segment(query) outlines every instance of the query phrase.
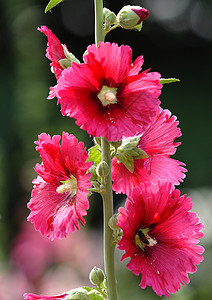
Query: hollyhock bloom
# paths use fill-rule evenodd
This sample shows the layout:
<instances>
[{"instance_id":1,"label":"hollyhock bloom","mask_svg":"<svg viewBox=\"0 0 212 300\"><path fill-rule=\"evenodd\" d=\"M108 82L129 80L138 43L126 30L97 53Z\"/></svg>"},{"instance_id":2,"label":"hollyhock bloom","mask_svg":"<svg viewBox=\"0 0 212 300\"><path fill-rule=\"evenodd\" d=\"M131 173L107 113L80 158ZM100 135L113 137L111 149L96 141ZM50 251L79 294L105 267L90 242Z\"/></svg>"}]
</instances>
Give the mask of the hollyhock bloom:
<instances>
[{"instance_id":1,"label":"hollyhock bloom","mask_svg":"<svg viewBox=\"0 0 212 300\"><path fill-rule=\"evenodd\" d=\"M68 295L67 293L62 294L57 296L52 296L38 295L29 293L25 293L27 294L24 294L24 299L27 300L57 300L66 299Z\"/></svg>"},{"instance_id":2,"label":"hollyhock bloom","mask_svg":"<svg viewBox=\"0 0 212 300\"><path fill-rule=\"evenodd\" d=\"M57 89L57 93L61 107L62 114L76 119L76 124L93 136L106 136L107 140L114 141L121 140L124 136L126 137L134 135L141 131L141 126L149 124L158 112L160 102L158 98L161 92L160 74L156 72L152 72L144 71L139 74L142 65L144 61L141 55L132 64L132 49L128 46L123 45L119 47L117 44L100 42L98 47L95 45L88 46L87 53L84 57L85 63L80 64L72 63L72 67L63 71L61 76L58 81Z\"/></svg>"},{"instance_id":3,"label":"hollyhock bloom","mask_svg":"<svg viewBox=\"0 0 212 300\"><path fill-rule=\"evenodd\" d=\"M173 190L173 186L168 182L153 184L146 182L133 190L132 197L127 199L125 208L121 207L117 225L123 230L123 235L118 245L118 249L126 251L121 260L130 257L127 268L137 275L142 274L140 287L152 286L153 290L160 296L164 295L168 297L170 293L174 293L180 289L180 282L182 285L189 283L188 273L194 273L197 269L196 265L200 264L203 259L202 255L204 248L198 245L198 239L205 235L200 231L204 226L199 220L196 213L189 211L192 207L191 199L185 195L180 196L180 190Z\"/></svg>"},{"instance_id":4,"label":"hollyhock bloom","mask_svg":"<svg viewBox=\"0 0 212 300\"><path fill-rule=\"evenodd\" d=\"M83 216L87 215L86 211L89 207L89 203L87 198L88 190L91 186L90 178L91 174L87 172L93 162L86 162L88 155L84 147L83 142L78 142L74 136L63 132L61 146L60 145L60 136L56 135L51 138L49 134L43 133L39 136L39 141L35 142L37 145L36 149L40 154L42 158L42 163L35 166L35 170L39 176L33 181L34 187L32 193L32 197L27 207L31 210L28 220L34 223L35 229L40 231L41 234L46 236L52 240L56 237L61 238L66 237L68 233L75 231L75 227L79 229L78 219L83 226L85 223Z\"/></svg>"},{"instance_id":5,"label":"hollyhock bloom","mask_svg":"<svg viewBox=\"0 0 212 300\"><path fill-rule=\"evenodd\" d=\"M181 143L173 141L177 138L181 136L181 130L177 127L179 122L177 121L175 116L171 116L170 110L163 110L148 127L145 128L138 143L137 147L145 152L147 157L140 159L134 159L134 170L132 174L121 161L119 163L116 157L113 158L112 163L112 171L113 189L118 193L123 193L129 195L132 191L134 187L145 181L156 182L159 180L166 180L176 185L183 181L183 179L187 170L182 166L186 165L176 160L168 157L176 152L176 147Z\"/></svg>"}]
</instances>

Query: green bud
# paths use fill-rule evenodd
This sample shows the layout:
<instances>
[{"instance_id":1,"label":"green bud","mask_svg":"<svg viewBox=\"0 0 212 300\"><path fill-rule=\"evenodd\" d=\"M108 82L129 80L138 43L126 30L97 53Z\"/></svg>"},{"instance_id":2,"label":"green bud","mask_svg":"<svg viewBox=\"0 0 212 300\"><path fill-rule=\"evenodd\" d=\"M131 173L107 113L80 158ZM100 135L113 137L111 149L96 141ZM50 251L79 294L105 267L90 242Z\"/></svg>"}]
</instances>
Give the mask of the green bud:
<instances>
[{"instance_id":1,"label":"green bud","mask_svg":"<svg viewBox=\"0 0 212 300\"><path fill-rule=\"evenodd\" d=\"M70 291L69 292L68 296L63 300L90 300L90 296L86 290L82 288L76 288L78 289L74 289Z\"/></svg>"},{"instance_id":2,"label":"green bud","mask_svg":"<svg viewBox=\"0 0 212 300\"><path fill-rule=\"evenodd\" d=\"M110 171L110 169L107 163L108 162L103 161L101 162L97 165L96 172L99 177L104 177L108 176L108 175Z\"/></svg>"},{"instance_id":3,"label":"green bud","mask_svg":"<svg viewBox=\"0 0 212 300\"><path fill-rule=\"evenodd\" d=\"M89 275L89 279L92 284L95 285L99 286L104 280L105 279L104 272L99 268L95 266L91 271Z\"/></svg>"},{"instance_id":4,"label":"green bud","mask_svg":"<svg viewBox=\"0 0 212 300\"><path fill-rule=\"evenodd\" d=\"M122 144L122 140L114 142L110 142L111 145L115 148L117 148L121 146Z\"/></svg>"},{"instance_id":5,"label":"green bud","mask_svg":"<svg viewBox=\"0 0 212 300\"><path fill-rule=\"evenodd\" d=\"M105 26L110 26L116 23L116 17L115 13L106 8L103 8L103 22L107 25Z\"/></svg>"},{"instance_id":6,"label":"green bud","mask_svg":"<svg viewBox=\"0 0 212 300\"><path fill-rule=\"evenodd\" d=\"M117 22L119 25L121 27L125 29L135 29L140 31L142 26L142 22L147 18L149 14L148 10L139 6L134 6L126 5L128 6L124 6L119 12L117 16Z\"/></svg>"},{"instance_id":7,"label":"green bud","mask_svg":"<svg viewBox=\"0 0 212 300\"><path fill-rule=\"evenodd\" d=\"M117 222L118 222L117 218L118 214L116 214L112 215L113 216L109 219L108 226L113 230L120 230L120 227L117 226Z\"/></svg>"},{"instance_id":8,"label":"green bud","mask_svg":"<svg viewBox=\"0 0 212 300\"><path fill-rule=\"evenodd\" d=\"M91 174L91 179L89 180L94 181L98 179L98 177L96 171L96 166L94 165L92 165L90 169L89 167L88 173L89 171L92 175Z\"/></svg>"}]
</instances>

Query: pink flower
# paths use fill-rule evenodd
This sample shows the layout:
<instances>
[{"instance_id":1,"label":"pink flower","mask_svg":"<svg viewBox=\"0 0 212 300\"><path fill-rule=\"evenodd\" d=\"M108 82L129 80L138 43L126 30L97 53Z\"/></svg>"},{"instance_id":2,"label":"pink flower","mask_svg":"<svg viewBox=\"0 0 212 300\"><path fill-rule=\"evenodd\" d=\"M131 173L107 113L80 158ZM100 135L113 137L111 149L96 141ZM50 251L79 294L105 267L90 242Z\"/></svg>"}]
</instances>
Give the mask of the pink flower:
<instances>
[{"instance_id":1,"label":"pink flower","mask_svg":"<svg viewBox=\"0 0 212 300\"><path fill-rule=\"evenodd\" d=\"M76 119L76 124L93 136L106 136L107 140L114 141L121 140L123 136L127 137L142 131L141 126L149 124L158 112L160 102L158 98L161 92L160 73L144 71L139 74L143 61L143 57L139 56L132 64L132 49L128 46L123 45L119 47L115 44L101 42L97 48L94 44L87 47L87 53L84 57L85 63L80 64L72 63L72 67L63 71L61 76L58 81L57 92L61 106L62 114Z\"/></svg>"},{"instance_id":2,"label":"pink flower","mask_svg":"<svg viewBox=\"0 0 212 300\"><path fill-rule=\"evenodd\" d=\"M176 147L181 144L173 141L177 138L181 136L180 128L177 127L179 122L177 121L175 116L171 116L170 110L163 110L148 127L145 128L138 144L137 147L145 152L149 156L146 158L134 160L134 170L132 174L121 161L120 163L115 156L112 161L112 171L113 189L118 193L122 193L130 195L134 187L145 181L156 182L159 180L166 180L176 185L183 181L183 179L187 170L182 166L186 165L170 157L168 157L176 152Z\"/></svg>"},{"instance_id":3,"label":"pink flower","mask_svg":"<svg viewBox=\"0 0 212 300\"><path fill-rule=\"evenodd\" d=\"M46 236L52 240L56 237L61 238L66 237L68 233L75 231L75 227L79 229L78 219L83 226L85 223L83 216L87 215L86 211L89 207L89 203L87 198L88 190L91 186L89 179L91 174L87 172L93 162L86 162L88 155L82 142L78 142L74 136L63 132L61 146L60 145L60 136L56 135L52 137L43 132L39 137L39 141L36 142L37 146L36 149L40 154L43 160L41 164L36 164L35 170L39 176L33 181L34 185L31 199L27 206L31 211L28 220L34 223L35 229L40 231L41 234Z\"/></svg>"},{"instance_id":4,"label":"pink flower","mask_svg":"<svg viewBox=\"0 0 212 300\"><path fill-rule=\"evenodd\" d=\"M52 31L45 26L41 26L41 27L37 29L46 35L48 40L46 52L46 56L51 62L50 66L53 68L53 71L57 80L59 79L64 68L60 65L59 61L66 58L63 47L59 40L57 38L52 32ZM47 99L51 99L55 97L56 97L56 86L52 87L50 87L50 91L49 95ZM65 45L64 46L67 50L67 47Z\"/></svg>"},{"instance_id":5,"label":"pink flower","mask_svg":"<svg viewBox=\"0 0 212 300\"><path fill-rule=\"evenodd\" d=\"M24 299L27 300L38 300L36 299L41 300L59 300L64 299L69 295L66 293L56 296L51 296L53 297L42 295L38 295L29 293L25 293L24 295Z\"/></svg>"},{"instance_id":6,"label":"pink flower","mask_svg":"<svg viewBox=\"0 0 212 300\"><path fill-rule=\"evenodd\" d=\"M118 244L118 249L126 251L121 260L130 257L127 268L137 275L142 274L140 287L152 286L153 290L160 296L164 295L168 297L170 293L174 293L180 289L180 282L182 285L189 283L188 273L193 273L197 270L197 266L203 259L202 255L204 248L198 245L198 241L204 234L200 231L204 226L199 220L196 213L189 211L192 207L191 199L185 195L180 196L180 190L172 190L172 185L166 182L160 183L154 184L146 183L141 185L133 190L132 197L127 199L125 208L120 208L117 225L123 230L123 234L122 238Z\"/></svg>"}]
</instances>

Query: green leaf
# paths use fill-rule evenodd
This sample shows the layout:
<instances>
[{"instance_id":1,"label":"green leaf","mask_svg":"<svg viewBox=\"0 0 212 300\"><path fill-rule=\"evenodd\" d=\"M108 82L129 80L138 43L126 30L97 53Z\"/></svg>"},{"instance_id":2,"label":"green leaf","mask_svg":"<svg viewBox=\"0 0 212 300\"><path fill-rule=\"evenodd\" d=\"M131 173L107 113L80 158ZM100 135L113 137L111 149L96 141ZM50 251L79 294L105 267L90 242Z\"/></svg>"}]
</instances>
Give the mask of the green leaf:
<instances>
[{"instance_id":1,"label":"green leaf","mask_svg":"<svg viewBox=\"0 0 212 300\"><path fill-rule=\"evenodd\" d=\"M101 161L101 153L100 146L98 145L96 145L94 146L89 149L88 150L89 157L88 157L87 161L91 161L95 163L93 164L97 166Z\"/></svg>"},{"instance_id":2,"label":"green leaf","mask_svg":"<svg viewBox=\"0 0 212 300\"><path fill-rule=\"evenodd\" d=\"M160 81L161 84L165 84L169 83L180 82L180 80L175 78L161 78Z\"/></svg>"},{"instance_id":3,"label":"green leaf","mask_svg":"<svg viewBox=\"0 0 212 300\"><path fill-rule=\"evenodd\" d=\"M96 294L90 294L90 299L93 300L100 300L105 299L101 296Z\"/></svg>"},{"instance_id":4,"label":"green leaf","mask_svg":"<svg viewBox=\"0 0 212 300\"><path fill-rule=\"evenodd\" d=\"M50 0L45 9L45 13L46 13L51 9L64 0Z\"/></svg>"}]
</instances>

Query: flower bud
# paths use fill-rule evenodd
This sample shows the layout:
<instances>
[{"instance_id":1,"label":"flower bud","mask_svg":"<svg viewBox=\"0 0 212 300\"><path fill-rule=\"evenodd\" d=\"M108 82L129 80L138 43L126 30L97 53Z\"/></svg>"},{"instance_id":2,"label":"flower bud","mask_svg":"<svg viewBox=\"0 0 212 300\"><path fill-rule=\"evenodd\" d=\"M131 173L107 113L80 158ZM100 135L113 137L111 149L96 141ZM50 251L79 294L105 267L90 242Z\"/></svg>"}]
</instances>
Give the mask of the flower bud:
<instances>
[{"instance_id":1,"label":"flower bud","mask_svg":"<svg viewBox=\"0 0 212 300\"><path fill-rule=\"evenodd\" d=\"M113 230L118 230L121 228L117 226L117 222L118 222L117 216L120 214L116 214L112 215L113 216L109 219L108 226Z\"/></svg>"},{"instance_id":2,"label":"flower bud","mask_svg":"<svg viewBox=\"0 0 212 300\"><path fill-rule=\"evenodd\" d=\"M122 142L122 140L114 142L110 142L111 145L115 148L117 148L121 146Z\"/></svg>"},{"instance_id":3,"label":"flower bud","mask_svg":"<svg viewBox=\"0 0 212 300\"><path fill-rule=\"evenodd\" d=\"M116 17L115 13L106 8L103 8L103 22L108 26L110 26L116 23Z\"/></svg>"},{"instance_id":4,"label":"flower bud","mask_svg":"<svg viewBox=\"0 0 212 300\"><path fill-rule=\"evenodd\" d=\"M96 171L96 166L94 165L92 165L91 168L89 168L88 172L92 173L91 174L91 179L89 180L94 181L98 179L98 177Z\"/></svg>"},{"instance_id":5,"label":"flower bud","mask_svg":"<svg viewBox=\"0 0 212 300\"><path fill-rule=\"evenodd\" d=\"M103 161L99 163L96 169L96 172L99 177L104 177L108 176L108 175L110 171L108 164L104 161Z\"/></svg>"},{"instance_id":6,"label":"flower bud","mask_svg":"<svg viewBox=\"0 0 212 300\"><path fill-rule=\"evenodd\" d=\"M139 6L134 6L126 5L128 6L124 6L119 12L117 16L117 22L119 25L121 27L125 29L136 29L140 30L142 26L142 22L147 18L149 14L148 10Z\"/></svg>"},{"instance_id":7,"label":"flower bud","mask_svg":"<svg viewBox=\"0 0 212 300\"><path fill-rule=\"evenodd\" d=\"M89 275L89 279L92 284L95 285L99 286L104 280L105 279L104 272L99 268L95 266L91 271Z\"/></svg>"},{"instance_id":8,"label":"flower bud","mask_svg":"<svg viewBox=\"0 0 212 300\"><path fill-rule=\"evenodd\" d=\"M90 296L86 290L82 288L78 288L71 290L68 295L64 300L90 300Z\"/></svg>"}]
</instances>

